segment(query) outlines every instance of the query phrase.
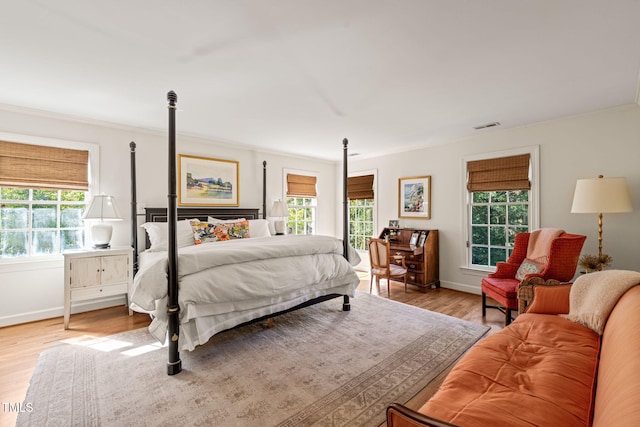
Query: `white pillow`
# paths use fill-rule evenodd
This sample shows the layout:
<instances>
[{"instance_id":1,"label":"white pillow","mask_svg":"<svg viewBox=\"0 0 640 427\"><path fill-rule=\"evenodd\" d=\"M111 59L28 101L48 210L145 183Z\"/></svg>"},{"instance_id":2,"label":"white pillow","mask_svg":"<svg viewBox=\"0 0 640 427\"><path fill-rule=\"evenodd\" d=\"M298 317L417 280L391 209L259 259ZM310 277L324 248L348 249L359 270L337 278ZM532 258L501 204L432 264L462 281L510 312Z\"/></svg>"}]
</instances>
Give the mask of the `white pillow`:
<instances>
[{"instance_id":1,"label":"white pillow","mask_svg":"<svg viewBox=\"0 0 640 427\"><path fill-rule=\"evenodd\" d=\"M271 235L274 236L276 235L275 226L275 220L281 218L267 217L268 224L268 228Z\"/></svg>"},{"instance_id":2,"label":"white pillow","mask_svg":"<svg viewBox=\"0 0 640 427\"><path fill-rule=\"evenodd\" d=\"M212 224L225 223L232 223L244 221L247 219L243 218L225 219L219 219L211 217L208 217L208 218L207 222Z\"/></svg>"},{"instance_id":3,"label":"white pillow","mask_svg":"<svg viewBox=\"0 0 640 427\"><path fill-rule=\"evenodd\" d=\"M265 219L258 219L254 220L249 220L249 231L251 238L255 238L272 237L269 229L269 222Z\"/></svg>"},{"instance_id":4,"label":"white pillow","mask_svg":"<svg viewBox=\"0 0 640 427\"><path fill-rule=\"evenodd\" d=\"M168 251L168 226L166 222L149 222L141 225L147 232L151 245L147 250L152 252L157 251ZM182 220L177 222L176 235L178 248L194 245L194 237L189 220Z\"/></svg>"}]
</instances>

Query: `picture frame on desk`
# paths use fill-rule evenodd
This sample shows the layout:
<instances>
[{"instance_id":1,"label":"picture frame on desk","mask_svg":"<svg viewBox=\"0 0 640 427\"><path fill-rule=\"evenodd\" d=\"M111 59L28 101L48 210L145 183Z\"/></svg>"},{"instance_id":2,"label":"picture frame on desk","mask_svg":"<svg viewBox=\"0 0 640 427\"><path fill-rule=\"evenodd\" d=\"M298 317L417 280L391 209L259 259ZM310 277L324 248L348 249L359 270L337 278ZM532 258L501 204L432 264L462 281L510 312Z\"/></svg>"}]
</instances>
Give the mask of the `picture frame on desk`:
<instances>
[{"instance_id":1,"label":"picture frame on desk","mask_svg":"<svg viewBox=\"0 0 640 427\"><path fill-rule=\"evenodd\" d=\"M398 228L400 227L399 222L399 220L389 220L389 228Z\"/></svg>"},{"instance_id":2,"label":"picture frame on desk","mask_svg":"<svg viewBox=\"0 0 640 427\"><path fill-rule=\"evenodd\" d=\"M431 186L431 176L418 176L416 177L399 178L398 200L399 218L415 218L430 219L430 210L431 204L430 200Z\"/></svg>"},{"instance_id":3,"label":"picture frame on desk","mask_svg":"<svg viewBox=\"0 0 640 427\"><path fill-rule=\"evenodd\" d=\"M420 234L419 232L413 232L409 243L411 245L409 246L414 246L418 244L418 241Z\"/></svg>"},{"instance_id":4,"label":"picture frame on desk","mask_svg":"<svg viewBox=\"0 0 640 427\"><path fill-rule=\"evenodd\" d=\"M421 231L418 241L417 246L422 247L424 246L426 240L427 234L428 233L422 232Z\"/></svg>"}]
</instances>

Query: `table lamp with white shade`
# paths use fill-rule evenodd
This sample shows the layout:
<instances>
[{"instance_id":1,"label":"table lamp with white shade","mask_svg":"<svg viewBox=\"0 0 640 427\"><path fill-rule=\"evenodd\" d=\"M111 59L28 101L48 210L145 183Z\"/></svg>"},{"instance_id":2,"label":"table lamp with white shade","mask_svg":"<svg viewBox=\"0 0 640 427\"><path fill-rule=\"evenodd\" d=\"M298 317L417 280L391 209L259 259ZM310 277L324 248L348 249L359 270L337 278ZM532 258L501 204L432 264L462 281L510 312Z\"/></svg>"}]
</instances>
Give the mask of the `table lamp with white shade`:
<instances>
[{"instance_id":1,"label":"table lamp with white shade","mask_svg":"<svg viewBox=\"0 0 640 427\"><path fill-rule=\"evenodd\" d=\"M288 209L286 205L283 201L279 200L274 202L271 211L271 216L275 218L274 221L274 227L277 235L284 235L285 233L286 218L288 218Z\"/></svg>"},{"instance_id":2,"label":"table lamp with white shade","mask_svg":"<svg viewBox=\"0 0 640 427\"><path fill-rule=\"evenodd\" d=\"M110 242L112 235L112 226L107 221L121 221L122 218L115 204L114 196L105 195L95 195L89 206L83 215L83 220L99 220L94 223L91 228L91 236L94 248L99 249L105 249L110 247Z\"/></svg>"}]
</instances>

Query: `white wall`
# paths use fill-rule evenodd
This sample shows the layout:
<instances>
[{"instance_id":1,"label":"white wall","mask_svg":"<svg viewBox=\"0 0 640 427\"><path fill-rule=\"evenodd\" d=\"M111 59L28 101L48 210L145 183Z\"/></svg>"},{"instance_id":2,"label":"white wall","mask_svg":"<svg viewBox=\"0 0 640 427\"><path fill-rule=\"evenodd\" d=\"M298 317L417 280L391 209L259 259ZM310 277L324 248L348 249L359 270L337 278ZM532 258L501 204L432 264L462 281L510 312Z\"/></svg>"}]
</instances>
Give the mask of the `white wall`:
<instances>
[{"instance_id":1,"label":"white wall","mask_svg":"<svg viewBox=\"0 0 640 427\"><path fill-rule=\"evenodd\" d=\"M461 267L465 261L463 217L464 212L463 197L464 187L463 156L536 145L540 146L540 227L560 227L567 231L588 236L582 253L598 254L597 214L570 214L576 179L594 177L598 175L627 177L634 209L630 214L604 214L603 251L613 257L612 268L640 270L640 124L640 105L630 105L511 129L491 130L445 145L361 160L350 159L349 170L354 171L376 168L378 172L377 215L378 232L388 224L388 219L398 219L398 179L402 177L432 175L431 220L400 218L401 226L419 227L439 230L440 244L440 277L443 287L479 293L481 279L486 273L472 272Z\"/></svg>"},{"instance_id":2,"label":"white wall","mask_svg":"<svg viewBox=\"0 0 640 427\"><path fill-rule=\"evenodd\" d=\"M151 207L165 207L167 203L167 134L105 123L75 120L52 114L29 111L5 106L0 109L0 132L98 144L100 148L100 187L97 192L113 195L125 220L114 223L113 246L130 245L130 164L129 143L135 140L137 147L137 189L138 203ZM283 168L310 171L318 174L318 196L317 231L322 234L333 234L335 227L335 211L334 192L336 176L334 162L276 154L177 135L177 153L240 161L240 207L262 209L262 161L267 160L267 214L276 199L283 198ZM63 315L63 260L60 256L44 261L32 261L0 260L0 326ZM79 304L72 308L72 312L125 303L122 296L91 303ZM144 234L140 229L139 246L144 245ZM341 141L336 141L336 151L341 150ZM143 216L137 219L138 225L144 220ZM179 132L179 113L176 125Z\"/></svg>"},{"instance_id":3,"label":"white wall","mask_svg":"<svg viewBox=\"0 0 640 427\"><path fill-rule=\"evenodd\" d=\"M401 225L440 229L440 278L444 287L479 293L479 282L484 273L474 273L461 268L464 261L463 231L463 156L534 145L540 145L541 226L558 227L588 236L583 253L597 254L597 216L569 213L576 179L598 176L626 176L632 195L634 211L628 214L604 214L604 251L614 258L613 268L640 270L640 264L640 106L632 105L510 129L485 131L474 137L455 141L450 144L360 160L351 157L349 168L350 172L377 170L377 223L379 232L390 220L398 218L397 196L398 177L432 175L432 220L401 219ZM0 110L0 132L4 132L100 144L100 192L114 195L122 212L129 212L130 185L129 172L129 141L135 141L138 147L138 202L151 206L166 206L167 173L166 134L122 126L72 120L57 116L6 108ZM267 211L273 200L283 197L282 170L286 168L319 173L318 233L341 236L341 219L342 169L340 164L320 160L286 156L188 137L178 136L178 153L240 161L240 207L261 208L262 160L268 161ZM63 315L63 265L61 257L47 262L0 262L0 326ZM114 224L113 245L129 245L130 221ZM124 302L120 299L102 302L101 306ZM76 307L75 312L95 307L88 305ZM335 150L343 149L339 140Z\"/></svg>"}]
</instances>

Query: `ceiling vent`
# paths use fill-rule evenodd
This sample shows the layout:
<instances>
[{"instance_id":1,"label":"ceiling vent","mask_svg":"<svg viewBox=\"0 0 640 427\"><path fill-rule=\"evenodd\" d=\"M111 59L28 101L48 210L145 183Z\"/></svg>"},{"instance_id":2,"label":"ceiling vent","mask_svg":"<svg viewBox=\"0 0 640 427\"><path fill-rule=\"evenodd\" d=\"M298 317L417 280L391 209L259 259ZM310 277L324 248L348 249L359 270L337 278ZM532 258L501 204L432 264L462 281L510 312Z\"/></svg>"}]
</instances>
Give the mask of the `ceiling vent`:
<instances>
[{"instance_id":1,"label":"ceiling vent","mask_svg":"<svg viewBox=\"0 0 640 427\"><path fill-rule=\"evenodd\" d=\"M479 130L492 127L498 126L501 124L498 122L493 122L491 123L490 123L474 127L475 130Z\"/></svg>"}]
</instances>

